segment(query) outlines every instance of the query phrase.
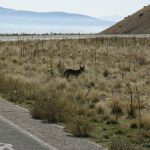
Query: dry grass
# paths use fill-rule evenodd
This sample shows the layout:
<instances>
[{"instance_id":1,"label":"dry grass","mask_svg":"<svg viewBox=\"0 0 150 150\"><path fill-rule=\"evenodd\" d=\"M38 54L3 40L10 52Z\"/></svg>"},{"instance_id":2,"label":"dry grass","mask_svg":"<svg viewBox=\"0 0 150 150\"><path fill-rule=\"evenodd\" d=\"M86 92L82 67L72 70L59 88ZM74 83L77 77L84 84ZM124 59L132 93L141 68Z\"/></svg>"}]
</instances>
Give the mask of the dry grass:
<instances>
[{"instance_id":1,"label":"dry grass","mask_svg":"<svg viewBox=\"0 0 150 150\"><path fill-rule=\"evenodd\" d=\"M119 134L126 134L124 133L128 132L128 128L129 128L127 124L123 123L118 125L118 129L116 133Z\"/></svg>"},{"instance_id":2,"label":"dry grass","mask_svg":"<svg viewBox=\"0 0 150 150\"><path fill-rule=\"evenodd\" d=\"M82 116L78 117L76 117L71 119L70 122L67 123L66 128L69 132L71 132L74 136L81 137L87 137L89 136L92 129L91 125L88 119L86 118L88 117Z\"/></svg>"},{"instance_id":3,"label":"dry grass","mask_svg":"<svg viewBox=\"0 0 150 150\"><path fill-rule=\"evenodd\" d=\"M141 120L140 120L137 118L130 121L130 127L133 128L142 128L148 130L150 130L150 116L148 114L144 114L141 116Z\"/></svg>"},{"instance_id":4,"label":"dry grass","mask_svg":"<svg viewBox=\"0 0 150 150\"><path fill-rule=\"evenodd\" d=\"M146 38L97 38L93 39L77 39L34 41L0 42L0 91L2 96L13 102L21 103L30 108L33 116L35 118L54 123L61 122L67 125L71 123L71 118L77 118L73 121L75 125L68 129L75 135L80 136L90 136L99 140L100 135L94 136L93 135L100 127L105 125L106 131L110 131L111 127L115 128L111 132L116 133L116 129L119 125L119 132L127 138L129 137L125 136L133 130L133 135L138 129L140 121L141 127L145 130L149 129L149 119L144 116L148 116L150 112L150 59L150 40ZM80 65L85 65L85 72L83 73L76 79L72 77L67 80L61 76L63 72L66 68L78 69ZM120 124L121 120L129 123L132 128L127 128ZM102 136L111 138L110 132L109 132ZM137 129L132 129L133 127L137 127ZM89 128L92 124L93 128ZM100 142L104 140L101 138ZM84 120L80 119L84 117ZM137 121L133 121L134 118ZM79 130L85 130L83 132Z\"/></svg>"},{"instance_id":5,"label":"dry grass","mask_svg":"<svg viewBox=\"0 0 150 150\"><path fill-rule=\"evenodd\" d=\"M147 114L142 114L141 116L140 127L146 129L146 130L150 130L150 118L149 114L145 113Z\"/></svg>"}]
</instances>

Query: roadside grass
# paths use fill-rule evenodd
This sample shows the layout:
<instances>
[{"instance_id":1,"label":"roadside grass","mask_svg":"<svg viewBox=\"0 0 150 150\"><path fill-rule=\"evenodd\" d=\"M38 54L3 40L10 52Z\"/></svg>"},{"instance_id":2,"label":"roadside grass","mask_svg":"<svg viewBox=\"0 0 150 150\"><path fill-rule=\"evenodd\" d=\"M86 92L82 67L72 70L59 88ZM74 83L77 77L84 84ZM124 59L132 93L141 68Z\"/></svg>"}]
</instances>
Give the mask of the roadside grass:
<instances>
[{"instance_id":1,"label":"roadside grass","mask_svg":"<svg viewBox=\"0 0 150 150\"><path fill-rule=\"evenodd\" d=\"M107 147L113 150L115 148L110 145L118 145L125 148L127 144L139 149L148 150L150 146L150 135L149 131L150 127L150 93L150 39L146 38L94 38L92 39L73 39L51 40L20 41L10 42L0 42L0 95L10 101L23 106L30 110L33 118L40 119L44 122L55 123L60 123L65 126L65 130L78 137L87 137L91 138ZM85 72L76 79L72 77L68 80L62 77L62 73L67 68L77 69L81 65L85 65ZM118 143L118 139L120 139L121 143Z\"/></svg>"}]
</instances>

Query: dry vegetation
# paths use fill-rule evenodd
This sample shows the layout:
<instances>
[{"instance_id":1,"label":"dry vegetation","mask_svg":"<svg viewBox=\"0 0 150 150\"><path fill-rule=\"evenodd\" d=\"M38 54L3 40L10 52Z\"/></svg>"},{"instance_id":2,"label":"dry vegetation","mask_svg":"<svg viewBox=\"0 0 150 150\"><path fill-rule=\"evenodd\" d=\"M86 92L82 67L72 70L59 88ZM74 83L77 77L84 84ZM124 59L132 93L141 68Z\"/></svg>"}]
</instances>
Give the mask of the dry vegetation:
<instances>
[{"instance_id":1,"label":"dry vegetation","mask_svg":"<svg viewBox=\"0 0 150 150\"><path fill-rule=\"evenodd\" d=\"M39 41L41 40L30 41L0 42L0 90L1 96L13 102L16 102L29 108L34 118L43 120L44 122L61 123L65 125L66 130L79 137L88 136L105 145L110 145L110 149L115 149L115 145L119 148L118 144L122 147L129 146L128 142L139 149L149 149L150 137L150 53L150 39L144 38L95 38L93 39L72 39ZM68 80L62 77L63 71L67 68L77 69L81 65L85 65L85 72L77 78L72 77ZM118 142L117 139L122 139L124 142ZM113 141L115 144L109 144Z\"/></svg>"}]
</instances>

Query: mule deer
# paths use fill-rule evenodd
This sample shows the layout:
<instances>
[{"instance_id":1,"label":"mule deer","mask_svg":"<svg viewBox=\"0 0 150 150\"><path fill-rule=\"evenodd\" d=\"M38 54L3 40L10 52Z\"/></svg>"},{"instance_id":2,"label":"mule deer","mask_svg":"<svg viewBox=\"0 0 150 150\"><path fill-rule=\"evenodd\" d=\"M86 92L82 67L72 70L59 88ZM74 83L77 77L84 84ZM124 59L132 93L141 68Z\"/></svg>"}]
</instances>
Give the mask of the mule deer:
<instances>
[{"instance_id":1,"label":"mule deer","mask_svg":"<svg viewBox=\"0 0 150 150\"><path fill-rule=\"evenodd\" d=\"M66 69L63 74L63 78L64 76L67 80L70 76L74 76L76 78L84 71L85 67L86 66L80 66L80 69L76 70L72 69Z\"/></svg>"}]
</instances>

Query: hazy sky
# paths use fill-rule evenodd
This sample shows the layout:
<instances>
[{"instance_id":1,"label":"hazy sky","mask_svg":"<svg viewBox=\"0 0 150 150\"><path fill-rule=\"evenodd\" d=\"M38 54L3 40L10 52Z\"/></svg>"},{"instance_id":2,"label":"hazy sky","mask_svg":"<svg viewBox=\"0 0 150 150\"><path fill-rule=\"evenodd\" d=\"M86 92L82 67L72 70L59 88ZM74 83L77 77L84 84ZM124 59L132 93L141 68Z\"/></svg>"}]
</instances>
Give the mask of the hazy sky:
<instances>
[{"instance_id":1,"label":"hazy sky","mask_svg":"<svg viewBox=\"0 0 150 150\"><path fill-rule=\"evenodd\" d=\"M146 5L150 4L150 0L0 0L0 6L10 8L23 10L40 11L63 11L67 12L80 13L92 16L111 16L116 15L125 16L130 14L140 9L145 5Z\"/></svg>"}]
</instances>

